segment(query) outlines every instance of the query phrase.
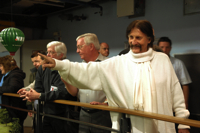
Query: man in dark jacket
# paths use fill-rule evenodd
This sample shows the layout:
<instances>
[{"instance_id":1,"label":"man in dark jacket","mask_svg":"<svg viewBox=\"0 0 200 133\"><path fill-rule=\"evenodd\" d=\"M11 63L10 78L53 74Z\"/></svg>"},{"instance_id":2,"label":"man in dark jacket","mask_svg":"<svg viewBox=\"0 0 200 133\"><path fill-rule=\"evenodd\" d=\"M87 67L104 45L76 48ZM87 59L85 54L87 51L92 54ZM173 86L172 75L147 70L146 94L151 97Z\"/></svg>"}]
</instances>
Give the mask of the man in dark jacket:
<instances>
[{"instance_id":1,"label":"man in dark jacket","mask_svg":"<svg viewBox=\"0 0 200 133\"><path fill-rule=\"evenodd\" d=\"M27 86L23 88L24 90L29 91L31 87L32 88L36 88L34 87L35 85L35 79L37 71L37 70L42 63L43 62L43 58L42 60L41 56L38 55L38 53L41 53L45 55L47 54L45 52L40 50L38 50L34 51L31 55L31 60L33 64L34 68L30 69L31 73L29 79L29 83L31 83ZM27 109L29 110L33 110L33 108L35 112L36 110L36 105L38 104L38 100L33 101L35 102L31 102L27 101L26 106L27 104ZM33 113L32 112L28 112L28 115L33 118L33 126L33 128L36 129L36 116L35 114L34 117L33 116ZM35 133L36 133L36 131L35 129L34 132Z\"/></svg>"},{"instance_id":2,"label":"man in dark jacket","mask_svg":"<svg viewBox=\"0 0 200 133\"><path fill-rule=\"evenodd\" d=\"M76 97L71 96L67 91L64 84L61 80L61 78L58 72L59 71L53 71L47 68L48 69L43 70L41 65L38 69L38 73L36 75L35 86L35 90L32 89L26 94L28 101L30 97L31 101L32 100L40 99L41 101L45 101L43 111L47 114L59 116L64 117L66 117L66 114L67 106L63 104L59 104L51 102L51 101L59 99L70 100L75 100L76 102ZM44 116L43 123L43 133L63 133L70 132L70 128L69 126L67 130L64 130L67 125L65 125L66 122L62 120ZM54 41L47 44L47 56L57 59L61 60L65 58L66 58L66 54L67 50L65 44L61 42L55 41Z\"/></svg>"}]
</instances>

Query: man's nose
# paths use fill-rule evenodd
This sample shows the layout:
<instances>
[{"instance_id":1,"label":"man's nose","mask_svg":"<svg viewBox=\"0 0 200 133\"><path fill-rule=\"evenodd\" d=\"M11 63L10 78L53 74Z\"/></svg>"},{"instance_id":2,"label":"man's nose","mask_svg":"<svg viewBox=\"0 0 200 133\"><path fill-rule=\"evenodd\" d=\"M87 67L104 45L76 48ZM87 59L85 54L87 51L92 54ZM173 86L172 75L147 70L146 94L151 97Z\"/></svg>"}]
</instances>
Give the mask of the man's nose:
<instances>
[{"instance_id":1,"label":"man's nose","mask_svg":"<svg viewBox=\"0 0 200 133\"><path fill-rule=\"evenodd\" d=\"M166 52L166 48L161 49L164 51L162 52Z\"/></svg>"},{"instance_id":2,"label":"man's nose","mask_svg":"<svg viewBox=\"0 0 200 133\"><path fill-rule=\"evenodd\" d=\"M134 44L132 45L137 44L137 42L135 38L134 38L130 40L131 44Z\"/></svg>"},{"instance_id":3,"label":"man's nose","mask_svg":"<svg viewBox=\"0 0 200 133\"><path fill-rule=\"evenodd\" d=\"M47 53L47 56L50 57L50 53Z\"/></svg>"},{"instance_id":4,"label":"man's nose","mask_svg":"<svg viewBox=\"0 0 200 133\"><path fill-rule=\"evenodd\" d=\"M51 57L51 54L49 53L46 54L48 55L46 56Z\"/></svg>"},{"instance_id":5,"label":"man's nose","mask_svg":"<svg viewBox=\"0 0 200 133\"><path fill-rule=\"evenodd\" d=\"M77 47L77 51L75 52L79 53L80 51Z\"/></svg>"}]
</instances>

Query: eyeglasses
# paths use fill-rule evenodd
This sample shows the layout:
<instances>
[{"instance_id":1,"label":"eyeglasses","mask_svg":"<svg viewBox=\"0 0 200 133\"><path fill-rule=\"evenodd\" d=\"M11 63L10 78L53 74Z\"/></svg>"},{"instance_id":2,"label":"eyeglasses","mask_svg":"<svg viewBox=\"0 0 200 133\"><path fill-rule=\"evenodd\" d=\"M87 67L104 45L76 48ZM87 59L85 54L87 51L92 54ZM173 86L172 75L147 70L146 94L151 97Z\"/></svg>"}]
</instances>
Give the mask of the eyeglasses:
<instances>
[{"instance_id":1,"label":"eyeglasses","mask_svg":"<svg viewBox=\"0 0 200 133\"><path fill-rule=\"evenodd\" d=\"M57 53L57 52L50 51L46 51L46 54L54 55L52 54Z\"/></svg>"},{"instance_id":2,"label":"eyeglasses","mask_svg":"<svg viewBox=\"0 0 200 133\"><path fill-rule=\"evenodd\" d=\"M109 52L109 48L101 48L104 50L108 50Z\"/></svg>"},{"instance_id":3,"label":"eyeglasses","mask_svg":"<svg viewBox=\"0 0 200 133\"><path fill-rule=\"evenodd\" d=\"M81 50L85 44L81 45L79 45L78 44L77 49Z\"/></svg>"}]
</instances>

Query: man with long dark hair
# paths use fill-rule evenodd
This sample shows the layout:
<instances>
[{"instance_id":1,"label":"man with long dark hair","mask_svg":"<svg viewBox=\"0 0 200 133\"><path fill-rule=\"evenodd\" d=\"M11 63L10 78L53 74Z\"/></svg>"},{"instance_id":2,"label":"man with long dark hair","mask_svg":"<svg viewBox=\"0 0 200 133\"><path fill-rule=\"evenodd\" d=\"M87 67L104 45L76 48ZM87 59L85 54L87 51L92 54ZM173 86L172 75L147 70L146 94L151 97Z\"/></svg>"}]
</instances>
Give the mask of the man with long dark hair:
<instances>
[{"instance_id":1,"label":"man with long dark hair","mask_svg":"<svg viewBox=\"0 0 200 133\"><path fill-rule=\"evenodd\" d=\"M172 116L174 110L176 117L187 118L189 115L189 111L185 107L184 99L181 87L169 59L166 54L154 51L152 48L154 39L153 28L150 22L145 20L135 20L127 27L126 34L131 50L127 54L111 58L101 62L78 63L70 62L69 60L61 61L43 56L47 62L42 66L58 70L63 80L76 87L81 88L85 88L93 90L102 90L105 92L109 106L120 107L167 115ZM166 122L138 116L128 115L131 121L131 125L133 133L175 133L175 127L173 123ZM111 112L112 123L112 127L119 130L121 114L119 113ZM187 133L189 126L183 125L179 125L179 133Z\"/></svg>"}]
</instances>

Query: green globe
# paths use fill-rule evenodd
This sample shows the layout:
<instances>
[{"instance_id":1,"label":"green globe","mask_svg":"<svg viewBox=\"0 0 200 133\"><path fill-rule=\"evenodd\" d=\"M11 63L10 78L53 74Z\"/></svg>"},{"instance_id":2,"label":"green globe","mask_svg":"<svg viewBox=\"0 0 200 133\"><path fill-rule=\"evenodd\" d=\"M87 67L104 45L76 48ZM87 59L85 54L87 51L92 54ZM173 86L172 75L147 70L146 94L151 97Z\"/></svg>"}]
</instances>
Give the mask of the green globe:
<instances>
[{"instance_id":1,"label":"green globe","mask_svg":"<svg viewBox=\"0 0 200 133\"><path fill-rule=\"evenodd\" d=\"M16 51L19 49L24 42L25 38L24 33L20 30L16 28L12 27L7 28L3 29L0 33L0 42L10 53L10 55L14 56Z\"/></svg>"}]
</instances>

